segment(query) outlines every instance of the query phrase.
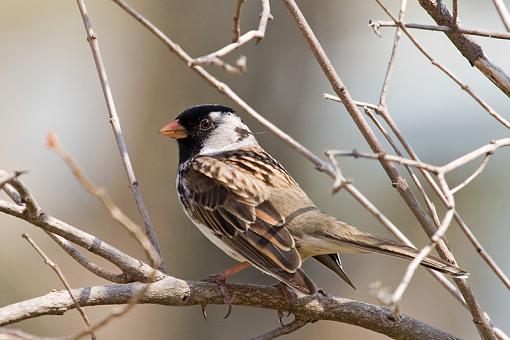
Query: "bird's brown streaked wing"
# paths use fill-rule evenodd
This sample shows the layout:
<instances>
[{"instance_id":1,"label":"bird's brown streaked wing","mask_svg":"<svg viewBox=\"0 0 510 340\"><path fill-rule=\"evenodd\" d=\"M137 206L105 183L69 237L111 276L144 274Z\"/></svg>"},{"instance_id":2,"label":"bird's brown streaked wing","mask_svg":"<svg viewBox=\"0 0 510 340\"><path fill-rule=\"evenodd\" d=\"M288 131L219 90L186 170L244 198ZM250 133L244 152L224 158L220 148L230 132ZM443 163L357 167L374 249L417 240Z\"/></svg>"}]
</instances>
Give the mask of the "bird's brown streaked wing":
<instances>
[{"instance_id":1,"label":"bird's brown streaked wing","mask_svg":"<svg viewBox=\"0 0 510 340\"><path fill-rule=\"evenodd\" d=\"M207 156L202 156L195 159L184 175L191 186L190 198L194 202L192 211L193 217L208 227L231 248L240 254L255 266L304 293L311 294L316 293L316 287L300 268L302 262L299 254L295 248L294 241L284 224L284 218L269 201L271 187L266 183L240 168L235 164L228 164L215 157Z\"/></svg>"}]
</instances>

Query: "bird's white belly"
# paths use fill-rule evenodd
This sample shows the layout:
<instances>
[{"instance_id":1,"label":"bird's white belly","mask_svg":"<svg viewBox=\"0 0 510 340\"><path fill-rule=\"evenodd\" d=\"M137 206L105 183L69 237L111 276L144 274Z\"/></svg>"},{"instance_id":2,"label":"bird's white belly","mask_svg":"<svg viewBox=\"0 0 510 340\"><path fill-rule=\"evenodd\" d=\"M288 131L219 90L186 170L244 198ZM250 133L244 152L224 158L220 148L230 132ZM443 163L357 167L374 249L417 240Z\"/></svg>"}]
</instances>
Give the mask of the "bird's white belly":
<instances>
[{"instance_id":1,"label":"bird's white belly","mask_svg":"<svg viewBox=\"0 0 510 340\"><path fill-rule=\"evenodd\" d=\"M243 262L247 260L241 255L234 251L223 242L216 236L213 233L208 227L200 223L198 223L194 222L194 223L201 232L214 244L228 255L236 260L240 262Z\"/></svg>"}]
</instances>

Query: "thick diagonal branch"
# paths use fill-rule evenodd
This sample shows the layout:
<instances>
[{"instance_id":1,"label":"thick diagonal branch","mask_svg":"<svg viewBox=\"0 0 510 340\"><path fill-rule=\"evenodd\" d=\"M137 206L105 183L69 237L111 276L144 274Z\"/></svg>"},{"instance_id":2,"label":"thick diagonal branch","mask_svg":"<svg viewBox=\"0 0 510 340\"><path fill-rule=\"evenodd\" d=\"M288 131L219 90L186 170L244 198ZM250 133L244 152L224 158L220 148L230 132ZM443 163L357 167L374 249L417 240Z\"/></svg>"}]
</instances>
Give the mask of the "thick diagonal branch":
<instances>
[{"instance_id":1,"label":"thick diagonal branch","mask_svg":"<svg viewBox=\"0 0 510 340\"><path fill-rule=\"evenodd\" d=\"M482 47L470 38L463 34L457 31L445 32L446 35L459 51L470 63L476 67L503 92L510 97L510 77L500 68L489 60L483 51ZM419 3L439 26L445 26L454 27L454 20L453 16L443 1L431 0L419 0Z\"/></svg>"}]
</instances>

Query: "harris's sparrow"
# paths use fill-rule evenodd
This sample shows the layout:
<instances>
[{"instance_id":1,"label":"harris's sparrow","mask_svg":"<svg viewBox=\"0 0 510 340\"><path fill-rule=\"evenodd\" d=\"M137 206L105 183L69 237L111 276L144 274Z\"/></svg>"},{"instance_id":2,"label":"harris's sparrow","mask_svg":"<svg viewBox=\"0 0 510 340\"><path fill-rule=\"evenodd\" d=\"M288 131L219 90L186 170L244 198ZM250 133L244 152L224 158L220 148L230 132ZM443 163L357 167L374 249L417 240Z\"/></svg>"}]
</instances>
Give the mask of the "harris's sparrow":
<instances>
[{"instance_id":1,"label":"harris's sparrow","mask_svg":"<svg viewBox=\"0 0 510 340\"><path fill-rule=\"evenodd\" d=\"M177 191L185 213L207 238L233 258L243 263L235 269L225 271L225 277L251 265L305 294L316 294L317 287L301 268L302 262L312 257L331 270L354 288L353 284L342 269L339 253L374 252L409 259L416 257L417 250L399 242L380 238L359 230L319 210L279 162L260 146L252 133L231 108L218 105L201 105L185 110L173 121L161 129L160 133L178 141L179 150L179 163L177 177ZM465 276L466 272L436 257L428 256L420 263L424 266L456 277Z\"/></svg>"}]
</instances>

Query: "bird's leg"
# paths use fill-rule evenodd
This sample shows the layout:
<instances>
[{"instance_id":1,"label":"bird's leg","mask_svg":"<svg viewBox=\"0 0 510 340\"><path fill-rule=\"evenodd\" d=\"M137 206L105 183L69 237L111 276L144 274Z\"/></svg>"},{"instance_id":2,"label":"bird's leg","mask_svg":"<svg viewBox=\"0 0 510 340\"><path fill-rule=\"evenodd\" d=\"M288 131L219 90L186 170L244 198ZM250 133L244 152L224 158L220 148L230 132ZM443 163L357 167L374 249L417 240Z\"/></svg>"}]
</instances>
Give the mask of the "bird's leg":
<instances>
[{"instance_id":1,"label":"bird's leg","mask_svg":"<svg viewBox=\"0 0 510 340\"><path fill-rule=\"evenodd\" d=\"M220 288L222 292L224 299L224 303L228 306L228 310L224 318L226 319L230 314L232 309L231 302L231 296L230 292L226 286L226 280L232 276L245 269L252 265L248 262L241 262L218 273L209 275L205 280L209 282L216 283ZM204 307L202 309L204 312Z\"/></svg>"},{"instance_id":2,"label":"bird's leg","mask_svg":"<svg viewBox=\"0 0 510 340\"><path fill-rule=\"evenodd\" d=\"M288 300L289 304L289 310L287 316L287 317L291 315L293 310L293 296L291 292L289 291L288 286L284 283L280 281L274 286L277 288L281 291L283 296ZM278 316L281 326L285 326L282 319L283 318L283 314L282 312L278 310Z\"/></svg>"}]
</instances>

